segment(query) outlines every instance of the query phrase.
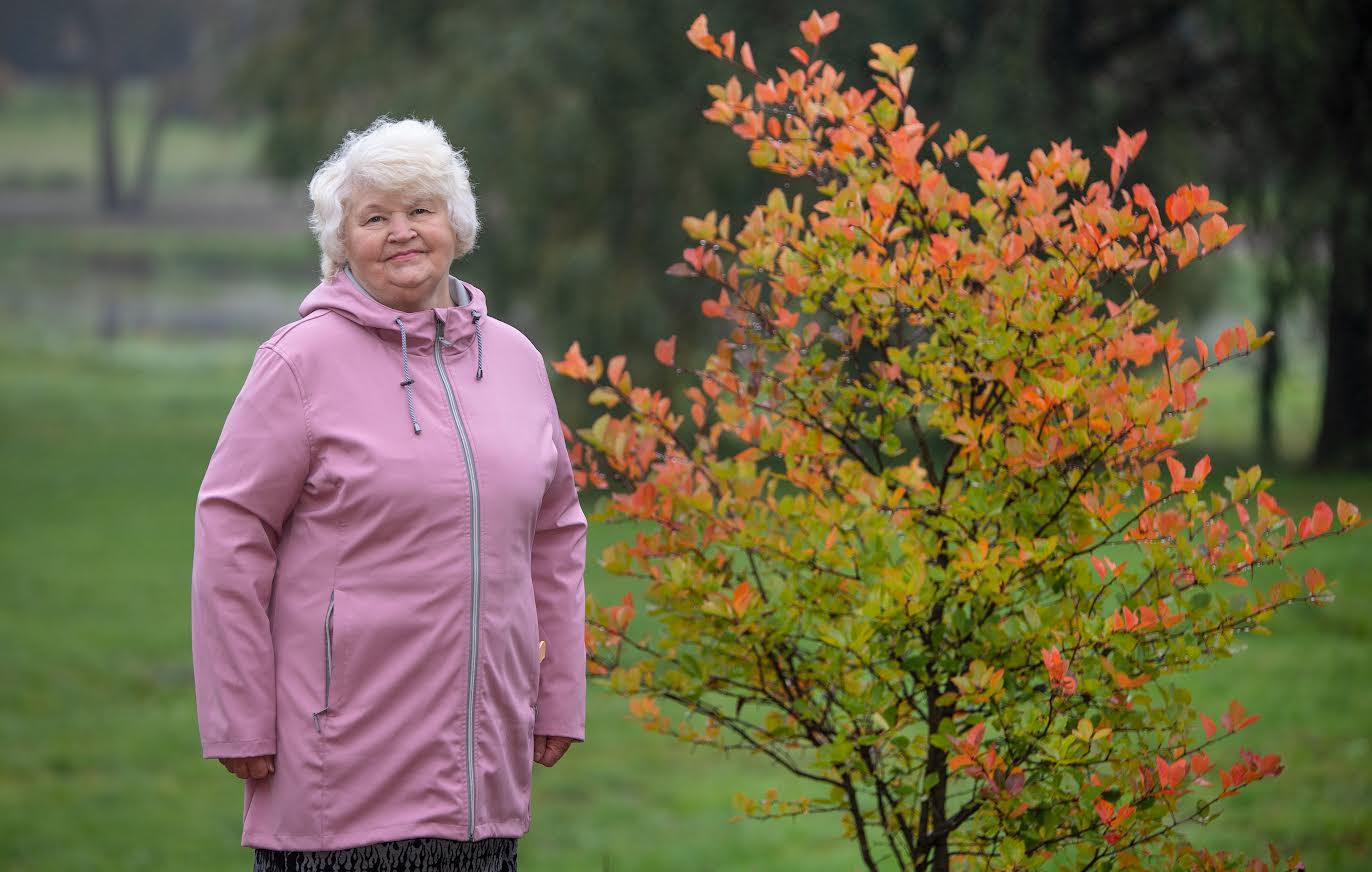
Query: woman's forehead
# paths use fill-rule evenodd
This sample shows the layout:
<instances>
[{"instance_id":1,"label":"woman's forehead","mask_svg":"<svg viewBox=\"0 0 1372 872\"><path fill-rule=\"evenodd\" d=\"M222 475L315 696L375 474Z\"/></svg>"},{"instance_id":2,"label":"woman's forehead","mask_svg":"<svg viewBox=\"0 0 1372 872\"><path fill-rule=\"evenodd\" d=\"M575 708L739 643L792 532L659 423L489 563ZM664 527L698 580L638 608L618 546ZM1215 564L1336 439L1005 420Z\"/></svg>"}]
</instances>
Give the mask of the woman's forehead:
<instances>
[{"instance_id":1,"label":"woman's forehead","mask_svg":"<svg viewBox=\"0 0 1372 872\"><path fill-rule=\"evenodd\" d=\"M422 191L411 190L401 191L391 191L368 187L364 187L354 191L349 199L351 208L355 210L367 210L404 208L418 204L435 202L440 199L436 196Z\"/></svg>"}]
</instances>

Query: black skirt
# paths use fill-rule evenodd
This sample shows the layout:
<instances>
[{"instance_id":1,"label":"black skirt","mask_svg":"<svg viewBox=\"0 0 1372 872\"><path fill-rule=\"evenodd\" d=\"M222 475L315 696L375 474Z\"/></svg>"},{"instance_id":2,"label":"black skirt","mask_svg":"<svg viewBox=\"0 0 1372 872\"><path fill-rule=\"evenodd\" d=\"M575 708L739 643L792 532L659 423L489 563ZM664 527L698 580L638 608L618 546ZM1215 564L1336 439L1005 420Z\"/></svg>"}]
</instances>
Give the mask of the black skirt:
<instances>
[{"instance_id":1,"label":"black skirt","mask_svg":"<svg viewBox=\"0 0 1372 872\"><path fill-rule=\"evenodd\" d=\"M469 842L435 838L418 838L366 845L353 848L328 851L285 851L255 848L253 872L517 872L517 838L489 838Z\"/></svg>"}]
</instances>

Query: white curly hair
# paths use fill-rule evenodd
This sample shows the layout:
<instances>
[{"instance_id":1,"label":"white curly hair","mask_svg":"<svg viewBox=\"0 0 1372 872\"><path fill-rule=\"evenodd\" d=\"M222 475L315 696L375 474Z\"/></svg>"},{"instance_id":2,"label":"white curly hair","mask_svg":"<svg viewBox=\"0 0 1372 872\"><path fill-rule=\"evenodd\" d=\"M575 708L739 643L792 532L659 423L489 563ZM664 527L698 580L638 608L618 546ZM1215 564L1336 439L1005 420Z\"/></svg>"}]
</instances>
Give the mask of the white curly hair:
<instances>
[{"instance_id":1,"label":"white curly hair","mask_svg":"<svg viewBox=\"0 0 1372 872\"><path fill-rule=\"evenodd\" d=\"M461 152L451 146L443 130L431 120L408 118L397 121L383 115L361 132L349 131L336 151L316 171L307 188L314 208L308 222L321 250L321 274L328 281L346 266L343 225L353 192L366 187L390 193L437 197L445 203L449 220L456 238L455 256L460 258L472 250L480 227L467 166Z\"/></svg>"}]
</instances>

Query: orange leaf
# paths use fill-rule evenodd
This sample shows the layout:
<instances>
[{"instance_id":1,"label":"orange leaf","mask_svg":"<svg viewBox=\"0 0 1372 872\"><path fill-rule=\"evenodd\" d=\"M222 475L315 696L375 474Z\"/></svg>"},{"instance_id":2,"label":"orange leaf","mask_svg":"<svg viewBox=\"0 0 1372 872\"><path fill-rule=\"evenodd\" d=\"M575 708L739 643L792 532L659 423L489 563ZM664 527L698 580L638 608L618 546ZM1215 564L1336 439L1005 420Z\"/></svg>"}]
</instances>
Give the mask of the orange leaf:
<instances>
[{"instance_id":1,"label":"orange leaf","mask_svg":"<svg viewBox=\"0 0 1372 872\"><path fill-rule=\"evenodd\" d=\"M1337 516L1340 522L1343 527L1348 527L1356 523L1360 516L1360 512L1357 506L1341 498L1337 499Z\"/></svg>"},{"instance_id":2,"label":"orange leaf","mask_svg":"<svg viewBox=\"0 0 1372 872\"><path fill-rule=\"evenodd\" d=\"M747 610L752 600L753 596L751 589L747 581L743 581L735 588L732 600L732 606L734 611L737 616L742 617Z\"/></svg>"},{"instance_id":3,"label":"orange leaf","mask_svg":"<svg viewBox=\"0 0 1372 872\"><path fill-rule=\"evenodd\" d=\"M1169 219L1174 223L1179 223L1185 220L1194 210L1190 199L1181 190L1168 196L1165 202L1165 211Z\"/></svg>"},{"instance_id":4,"label":"orange leaf","mask_svg":"<svg viewBox=\"0 0 1372 872\"><path fill-rule=\"evenodd\" d=\"M1313 595L1326 587L1326 581L1322 572L1317 568L1312 567L1307 570L1304 575L1304 584Z\"/></svg>"},{"instance_id":5,"label":"orange leaf","mask_svg":"<svg viewBox=\"0 0 1372 872\"><path fill-rule=\"evenodd\" d=\"M741 45L740 58L743 66L748 70L756 74L757 72L749 43L745 42Z\"/></svg>"},{"instance_id":6,"label":"orange leaf","mask_svg":"<svg viewBox=\"0 0 1372 872\"><path fill-rule=\"evenodd\" d=\"M722 35L719 40L724 56L732 61L734 52L735 42L735 32L731 30Z\"/></svg>"},{"instance_id":7,"label":"orange leaf","mask_svg":"<svg viewBox=\"0 0 1372 872\"><path fill-rule=\"evenodd\" d=\"M617 385L620 380L620 376L623 372L626 361L625 355L616 355L609 361L607 370L608 380L611 385Z\"/></svg>"},{"instance_id":8,"label":"orange leaf","mask_svg":"<svg viewBox=\"0 0 1372 872\"><path fill-rule=\"evenodd\" d=\"M1312 511L1313 529L1315 535L1320 535L1324 533L1329 529L1332 522L1333 514L1329 506L1325 501L1321 500L1316 505Z\"/></svg>"},{"instance_id":9,"label":"orange leaf","mask_svg":"<svg viewBox=\"0 0 1372 872\"><path fill-rule=\"evenodd\" d=\"M967 157L972 166L983 179L989 180L999 177L1005 169L1009 157L1008 153L998 155L989 145L980 150L968 152Z\"/></svg>"},{"instance_id":10,"label":"orange leaf","mask_svg":"<svg viewBox=\"0 0 1372 872\"><path fill-rule=\"evenodd\" d=\"M1185 474L1185 468L1179 461L1174 458L1169 456L1165 460L1171 476L1172 482L1171 493L1176 493L1184 490L1188 481Z\"/></svg>"},{"instance_id":11,"label":"orange leaf","mask_svg":"<svg viewBox=\"0 0 1372 872\"><path fill-rule=\"evenodd\" d=\"M821 17L816 10L812 10L811 16L800 24L800 30L805 40L817 46L822 37L834 31L838 27L839 12L832 12ZM805 63L809 61L801 61Z\"/></svg>"},{"instance_id":12,"label":"orange leaf","mask_svg":"<svg viewBox=\"0 0 1372 872\"><path fill-rule=\"evenodd\" d=\"M655 345L655 357L658 362L666 366L672 366L674 361L675 348L676 344L676 336L674 335L666 339L658 340Z\"/></svg>"},{"instance_id":13,"label":"orange leaf","mask_svg":"<svg viewBox=\"0 0 1372 872\"><path fill-rule=\"evenodd\" d=\"M1200 225L1200 240L1206 249L1212 249L1224 245L1229 239L1227 222L1218 214L1213 214Z\"/></svg>"},{"instance_id":14,"label":"orange leaf","mask_svg":"<svg viewBox=\"0 0 1372 872\"><path fill-rule=\"evenodd\" d=\"M588 373L587 363L581 352L578 341L573 343L566 353L563 360L553 364L554 370L560 374L582 381Z\"/></svg>"},{"instance_id":15,"label":"orange leaf","mask_svg":"<svg viewBox=\"0 0 1372 872\"><path fill-rule=\"evenodd\" d=\"M654 719L660 715L660 710L657 704L651 697L645 696L638 696L631 698L629 704L630 713L635 717L643 720Z\"/></svg>"},{"instance_id":16,"label":"orange leaf","mask_svg":"<svg viewBox=\"0 0 1372 872\"><path fill-rule=\"evenodd\" d=\"M688 40L697 48L703 51L717 53L718 49L713 38L708 31L708 20L706 14L701 14L695 20L687 33Z\"/></svg>"}]
</instances>

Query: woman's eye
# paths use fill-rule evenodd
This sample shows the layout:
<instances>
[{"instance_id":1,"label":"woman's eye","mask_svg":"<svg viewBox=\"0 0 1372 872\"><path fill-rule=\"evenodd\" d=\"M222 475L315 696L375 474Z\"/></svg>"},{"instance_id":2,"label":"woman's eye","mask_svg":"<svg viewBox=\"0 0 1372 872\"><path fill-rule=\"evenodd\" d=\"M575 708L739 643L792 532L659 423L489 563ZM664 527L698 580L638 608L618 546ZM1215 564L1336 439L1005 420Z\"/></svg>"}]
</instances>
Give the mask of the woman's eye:
<instances>
[{"instance_id":1,"label":"woman's eye","mask_svg":"<svg viewBox=\"0 0 1372 872\"><path fill-rule=\"evenodd\" d=\"M417 207L412 211L416 214L428 214L431 210L426 207Z\"/></svg>"},{"instance_id":2,"label":"woman's eye","mask_svg":"<svg viewBox=\"0 0 1372 872\"><path fill-rule=\"evenodd\" d=\"M375 223L381 221L381 216L374 215L367 218L364 223Z\"/></svg>"}]
</instances>

